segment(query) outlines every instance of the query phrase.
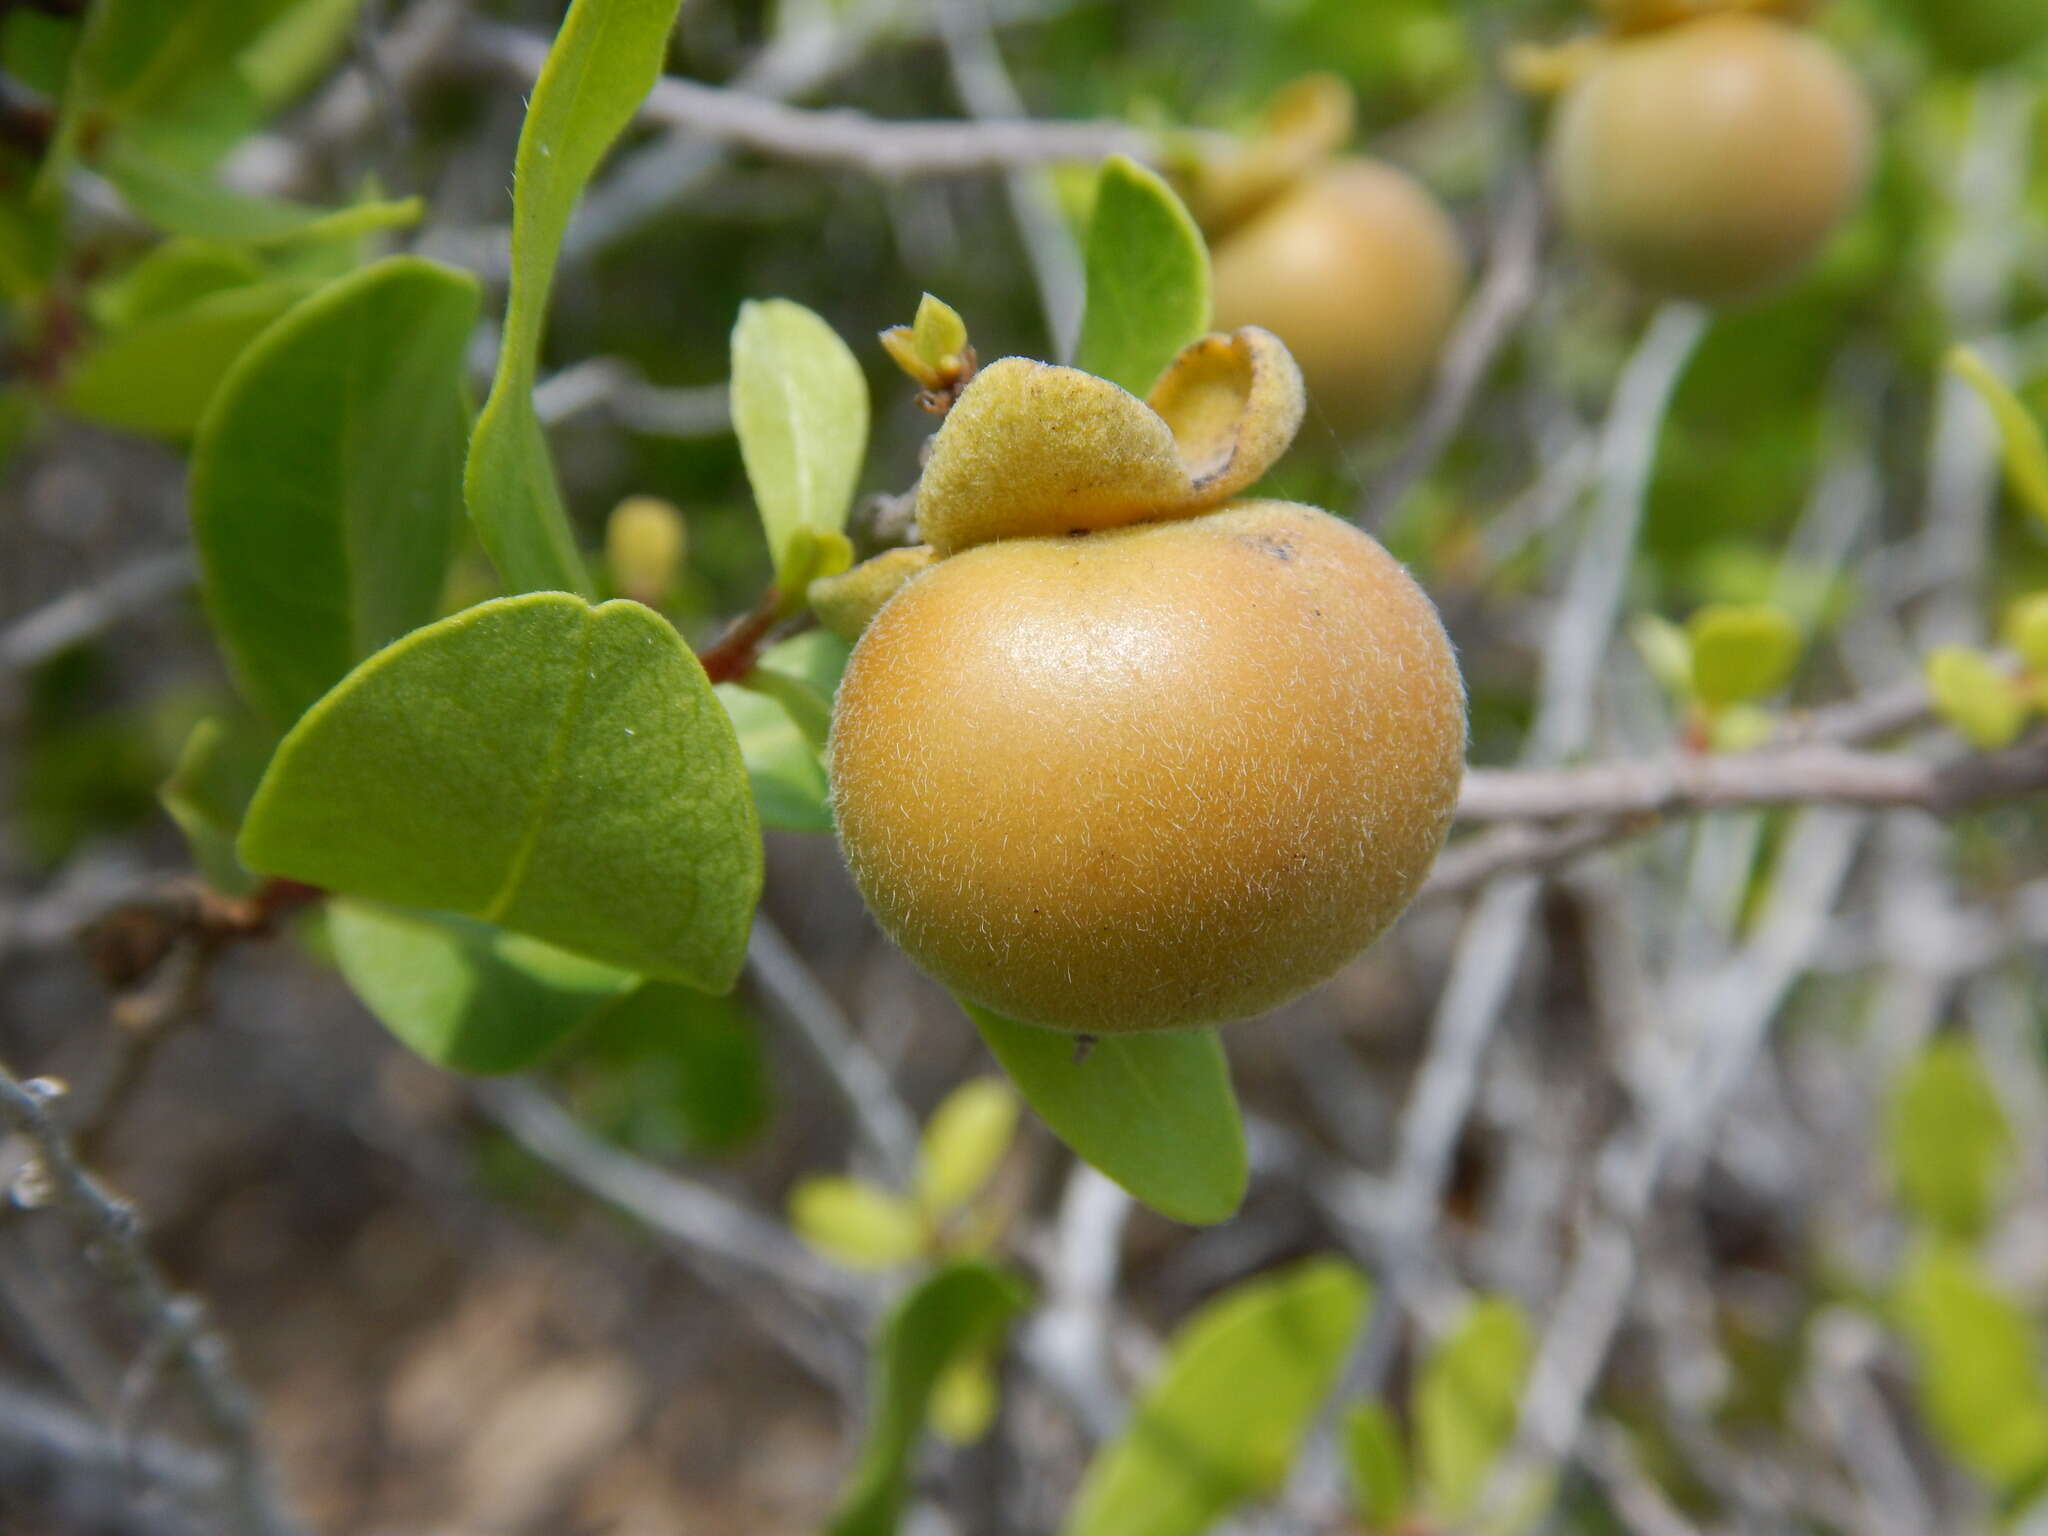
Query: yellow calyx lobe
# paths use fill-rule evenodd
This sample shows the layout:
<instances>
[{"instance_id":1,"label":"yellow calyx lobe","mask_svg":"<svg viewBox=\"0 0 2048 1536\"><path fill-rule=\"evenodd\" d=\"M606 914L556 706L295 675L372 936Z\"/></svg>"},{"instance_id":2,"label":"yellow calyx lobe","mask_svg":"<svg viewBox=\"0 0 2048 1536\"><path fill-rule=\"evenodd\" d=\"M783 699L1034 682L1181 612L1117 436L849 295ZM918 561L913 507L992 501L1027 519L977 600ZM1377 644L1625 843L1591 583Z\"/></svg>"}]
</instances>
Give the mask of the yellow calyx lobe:
<instances>
[{"instance_id":1,"label":"yellow calyx lobe","mask_svg":"<svg viewBox=\"0 0 2048 1536\"><path fill-rule=\"evenodd\" d=\"M1107 380L1073 369L1016 358L999 359L973 377L937 434L918 491L917 516L921 534L940 557L999 539L1057 536L1183 518L1212 509L1252 485L1285 452L1301 422L1306 403L1299 369L1278 339L1256 326L1202 338L1179 353L1143 401Z\"/></svg>"}]
</instances>

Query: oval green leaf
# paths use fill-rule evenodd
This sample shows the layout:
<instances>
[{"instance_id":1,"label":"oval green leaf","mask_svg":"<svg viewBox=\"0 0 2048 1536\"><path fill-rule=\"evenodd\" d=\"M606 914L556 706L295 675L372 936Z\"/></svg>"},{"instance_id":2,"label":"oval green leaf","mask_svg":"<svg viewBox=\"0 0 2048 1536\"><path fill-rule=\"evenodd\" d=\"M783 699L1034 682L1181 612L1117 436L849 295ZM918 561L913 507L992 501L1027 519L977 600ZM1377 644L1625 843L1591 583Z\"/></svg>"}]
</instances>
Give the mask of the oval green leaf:
<instances>
[{"instance_id":1,"label":"oval green leaf","mask_svg":"<svg viewBox=\"0 0 2048 1536\"><path fill-rule=\"evenodd\" d=\"M1221 1041L1212 1029L1099 1037L1084 1053L1074 1035L1017 1022L962 1001L989 1048L1048 1127L1077 1154L1147 1205L1173 1219L1201 1226L1224 1221L1236 1213L1248 1184L1248 1166L1242 1122Z\"/></svg>"},{"instance_id":2,"label":"oval green leaf","mask_svg":"<svg viewBox=\"0 0 2048 1536\"><path fill-rule=\"evenodd\" d=\"M571 531L546 439L532 402L545 316L563 238L581 191L610 147L634 116L658 77L681 0L574 0L533 89L515 158L509 299L495 380L472 439L465 479L468 506L480 539L508 588L586 592L589 581Z\"/></svg>"},{"instance_id":3,"label":"oval green leaf","mask_svg":"<svg viewBox=\"0 0 2048 1536\"><path fill-rule=\"evenodd\" d=\"M239 852L251 869L397 905L454 912L502 925L608 964L720 992L736 980L763 874L759 828L734 734L695 658L660 617L629 601L593 606L565 593L497 599L415 632L363 663L295 725L275 755L244 824Z\"/></svg>"},{"instance_id":4,"label":"oval green leaf","mask_svg":"<svg viewBox=\"0 0 2048 1536\"><path fill-rule=\"evenodd\" d=\"M1136 1406L1126 1427L1102 1449L1086 1474L1063 1536L1197 1536L1236 1506L1277 1491L1323 1401L1336 1385L1349 1344L1361 1326L1370 1293L1365 1277L1349 1264L1325 1257L1237 1286L1203 1308L1176 1334L1167 1359Z\"/></svg>"},{"instance_id":5,"label":"oval green leaf","mask_svg":"<svg viewBox=\"0 0 2048 1536\"><path fill-rule=\"evenodd\" d=\"M957 1262L938 1269L900 1301L884 1324L873 1350L868 1435L847 1490L824 1536L897 1536L910 1454L925 1423L934 1385L955 1359L991 1352L1012 1318L1028 1304L1028 1291L1020 1279L1006 1271L980 1262Z\"/></svg>"},{"instance_id":6,"label":"oval green leaf","mask_svg":"<svg viewBox=\"0 0 2048 1536\"><path fill-rule=\"evenodd\" d=\"M197 428L219 385L246 347L310 292L304 282L279 280L218 291L107 338L81 357L64 380L63 403L72 412L100 423L140 433L171 438L187 437Z\"/></svg>"},{"instance_id":7,"label":"oval green leaf","mask_svg":"<svg viewBox=\"0 0 2048 1536\"><path fill-rule=\"evenodd\" d=\"M329 905L328 935L336 963L362 1003L404 1044L435 1064L472 1075L521 1071L541 1061L639 978L490 924L446 914L420 913L346 899Z\"/></svg>"},{"instance_id":8,"label":"oval green leaf","mask_svg":"<svg viewBox=\"0 0 2048 1536\"><path fill-rule=\"evenodd\" d=\"M1694 690L1703 704L1716 709L1768 697L1784 687L1796 665L1801 647L1801 634L1794 619L1770 605L1715 605L1700 610L1688 624Z\"/></svg>"},{"instance_id":9,"label":"oval green leaf","mask_svg":"<svg viewBox=\"0 0 2048 1536\"><path fill-rule=\"evenodd\" d=\"M712 996L667 982L649 981L604 1010L577 1039L573 1059L557 1071L579 1121L636 1152L655 1157L700 1156L730 1151L756 1134L770 1120L773 1094L761 1036L745 1006L734 996Z\"/></svg>"},{"instance_id":10,"label":"oval green leaf","mask_svg":"<svg viewBox=\"0 0 2048 1536\"><path fill-rule=\"evenodd\" d=\"M870 409L866 380L850 349L824 320L798 303L776 299L743 303L731 339L731 407L734 428L782 591L799 592L810 576L828 573L794 569L805 552L796 542L799 531L831 535L843 529L866 452Z\"/></svg>"},{"instance_id":11,"label":"oval green leaf","mask_svg":"<svg viewBox=\"0 0 2048 1536\"><path fill-rule=\"evenodd\" d=\"M2048 439L2033 414L1973 350L1958 347L1949 356L1949 367L1976 391L1992 411L2001 440L2003 460L2008 481L2016 497L2037 520L2048 526Z\"/></svg>"},{"instance_id":12,"label":"oval green leaf","mask_svg":"<svg viewBox=\"0 0 2048 1536\"><path fill-rule=\"evenodd\" d=\"M1176 195L1157 174L1120 155L1107 161L1101 170L1085 252L1086 300L1074 366L1118 384L1142 399L1174 356L1210 328L1211 300L1209 255L1199 229Z\"/></svg>"},{"instance_id":13,"label":"oval green leaf","mask_svg":"<svg viewBox=\"0 0 2048 1536\"><path fill-rule=\"evenodd\" d=\"M1938 1231L1963 1240L1976 1239L1988 1225L2000 1186L2012 1162L2013 1138L2005 1113L1973 1046L1964 1039L1938 1039L1896 1078L1886 1108L1886 1144L1901 1202L1914 1217Z\"/></svg>"},{"instance_id":14,"label":"oval green leaf","mask_svg":"<svg viewBox=\"0 0 2048 1536\"><path fill-rule=\"evenodd\" d=\"M1512 1436L1533 1346L1525 1316L1513 1301L1498 1297L1476 1300L1453 1331L1435 1348L1417 1379L1414 1401L1416 1459L1431 1508L1451 1524L1463 1520L1475 1507L1490 1472Z\"/></svg>"},{"instance_id":15,"label":"oval green leaf","mask_svg":"<svg viewBox=\"0 0 2048 1536\"><path fill-rule=\"evenodd\" d=\"M464 359L479 307L475 279L419 258L395 256L338 281L298 306L246 350L222 385L195 441L189 497L207 604L217 637L251 701L281 726L298 717L366 655L433 618L461 532L461 468L468 430L462 391Z\"/></svg>"}]
</instances>

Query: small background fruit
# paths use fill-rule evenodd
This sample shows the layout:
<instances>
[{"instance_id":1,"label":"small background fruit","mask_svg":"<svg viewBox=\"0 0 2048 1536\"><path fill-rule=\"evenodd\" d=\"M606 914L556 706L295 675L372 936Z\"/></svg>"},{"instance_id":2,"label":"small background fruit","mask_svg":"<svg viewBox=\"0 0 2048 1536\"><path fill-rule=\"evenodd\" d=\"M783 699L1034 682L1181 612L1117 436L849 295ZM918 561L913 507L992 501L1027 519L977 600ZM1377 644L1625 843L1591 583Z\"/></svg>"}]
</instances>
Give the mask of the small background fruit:
<instances>
[{"instance_id":1,"label":"small background fruit","mask_svg":"<svg viewBox=\"0 0 2048 1536\"><path fill-rule=\"evenodd\" d=\"M1190 519L1066 538L998 540L949 558L904 586L860 639L838 693L832 741L835 812L848 863L876 918L920 966L968 998L1028 1022L1102 1033L1219 1023L1260 1013L1324 980L1380 933L1413 896L1445 836L1458 791L1465 741L1463 692L1454 658L1431 603L1399 564L1365 534L1313 508L1256 500Z\"/></svg>"},{"instance_id":2,"label":"small background fruit","mask_svg":"<svg viewBox=\"0 0 2048 1536\"><path fill-rule=\"evenodd\" d=\"M1430 375L1457 308L1467 269L1457 228L1429 192L1406 173L1378 161L1350 159L1333 162L1284 192L1218 242L1213 252L1215 324L1222 329L1256 324L1277 333L1303 369L1312 409L1346 433L1388 420L1410 403Z\"/></svg>"},{"instance_id":3,"label":"small background fruit","mask_svg":"<svg viewBox=\"0 0 2048 1536\"><path fill-rule=\"evenodd\" d=\"M1780 21L1725 14L1619 42L1565 95L1553 126L1549 161L1562 215L1572 234L1624 275L1654 292L1715 303L1745 298L1788 280L1807 264L1851 210L1867 179L1873 133L1870 107L1860 84L1826 44Z\"/></svg>"}]
</instances>

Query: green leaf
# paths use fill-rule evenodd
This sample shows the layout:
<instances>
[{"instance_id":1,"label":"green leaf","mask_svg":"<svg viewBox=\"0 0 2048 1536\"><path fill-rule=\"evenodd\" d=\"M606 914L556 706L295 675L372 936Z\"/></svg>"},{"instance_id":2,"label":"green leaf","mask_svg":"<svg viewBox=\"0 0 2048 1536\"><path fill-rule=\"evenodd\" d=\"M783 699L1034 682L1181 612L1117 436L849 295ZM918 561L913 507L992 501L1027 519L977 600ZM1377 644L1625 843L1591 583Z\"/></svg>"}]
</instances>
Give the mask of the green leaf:
<instances>
[{"instance_id":1,"label":"green leaf","mask_svg":"<svg viewBox=\"0 0 2048 1536\"><path fill-rule=\"evenodd\" d=\"M304 91L346 49L363 0L298 0L245 49L237 66L265 113L276 111Z\"/></svg>"},{"instance_id":2,"label":"green leaf","mask_svg":"<svg viewBox=\"0 0 2048 1536\"><path fill-rule=\"evenodd\" d=\"M194 724L172 774L159 791L159 801L183 834L204 879L214 889L230 895L246 894L255 884L235 855L235 840L240 823L275 741L251 723L234 723L219 717L207 717Z\"/></svg>"},{"instance_id":3,"label":"green leaf","mask_svg":"<svg viewBox=\"0 0 2048 1536\"><path fill-rule=\"evenodd\" d=\"M984 1040L1029 1104L1070 1149L1148 1206L1176 1220L1205 1226L1234 1216L1248 1185L1248 1164L1242 1123L1221 1041L1213 1029L1103 1036L1083 1050L1073 1034L1022 1024L962 1000Z\"/></svg>"},{"instance_id":4,"label":"green leaf","mask_svg":"<svg viewBox=\"0 0 2048 1536\"><path fill-rule=\"evenodd\" d=\"M2012 1158L2013 1140L2004 1112L1973 1047L1962 1039L1941 1039L1929 1045L1894 1082L1886 1113L1887 1149L1902 1201L1917 1219L1950 1236L1967 1240L1978 1236L1988 1223L1998 1188Z\"/></svg>"},{"instance_id":5,"label":"green leaf","mask_svg":"<svg viewBox=\"0 0 2048 1536\"><path fill-rule=\"evenodd\" d=\"M1697 612L1687 626L1691 645L1693 686L1701 702L1713 710L1754 701L1778 692L1788 681L1797 662L1802 644L1799 628L1789 615L1771 606L1713 604Z\"/></svg>"},{"instance_id":6,"label":"green leaf","mask_svg":"<svg viewBox=\"0 0 2048 1536\"><path fill-rule=\"evenodd\" d=\"M103 341L80 358L66 378L63 391L64 406L80 416L126 430L172 438L188 437L197 427L220 382L250 343L310 291L304 282L272 281L218 292Z\"/></svg>"},{"instance_id":7,"label":"green leaf","mask_svg":"<svg viewBox=\"0 0 2048 1536\"><path fill-rule=\"evenodd\" d=\"M896 1536L908 1475L908 1460L926 1419L934 1386L956 1358L986 1356L995 1348L1012 1318L1028 1304L1028 1290L1015 1275L980 1262L958 1262L942 1267L908 1293L885 1322L874 1348L867 1437L846 1493L825 1531L825 1536Z\"/></svg>"},{"instance_id":8,"label":"green leaf","mask_svg":"<svg viewBox=\"0 0 2048 1536\"><path fill-rule=\"evenodd\" d=\"M793 1187L789 1199L790 1224L800 1238L840 1264L857 1270L885 1270L900 1267L923 1255L928 1245L928 1231L918 1207L912 1202L864 1179L835 1175L806 1178Z\"/></svg>"},{"instance_id":9,"label":"green leaf","mask_svg":"<svg viewBox=\"0 0 2048 1536\"><path fill-rule=\"evenodd\" d=\"M490 1074L521 1071L539 1062L613 1000L634 987L637 977L493 925L447 914L411 912L360 901L336 901L328 909L328 936L337 965L361 1001L399 1040L426 1059L461 1073Z\"/></svg>"},{"instance_id":10,"label":"green leaf","mask_svg":"<svg viewBox=\"0 0 2048 1536\"><path fill-rule=\"evenodd\" d=\"M2005 643L2018 654L2024 667L2038 679L2048 679L2048 592L2040 592L2028 596L2015 603L2008 613L2004 629Z\"/></svg>"},{"instance_id":11,"label":"green leaf","mask_svg":"<svg viewBox=\"0 0 2048 1536\"><path fill-rule=\"evenodd\" d=\"M736 742L696 659L659 615L624 601L593 607L568 594L532 594L488 602L406 636L358 667L288 733L260 787L241 836L241 858L253 869L376 900L479 917L621 968L720 992L736 980L762 878L762 845Z\"/></svg>"},{"instance_id":12,"label":"green leaf","mask_svg":"<svg viewBox=\"0 0 2048 1536\"><path fill-rule=\"evenodd\" d=\"M1503 1298L1476 1300L1457 1327L1434 1351L1416 1382L1414 1404L1417 1456L1422 1480L1432 1507L1448 1520L1459 1521L1474 1508L1490 1471L1514 1432L1519 1400L1532 1349L1527 1322L1517 1304Z\"/></svg>"},{"instance_id":13,"label":"green leaf","mask_svg":"<svg viewBox=\"0 0 2048 1536\"><path fill-rule=\"evenodd\" d=\"M731 339L731 393L733 425L776 569L777 585L786 593L800 594L810 578L833 573L822 569L798 569L806 552L794 546L799 531L835 535L843 529L864 460L869 427L867 382L850 349L823 319L793 301L776 299L743 303Z\"/></svg>"},{"instance_id":14,"label":"green leaf","mask_svg":"<svg viewBox=\"0 0 2048 1536\"><path fill-rule=\"evenodd\" d=\"M123 330L177 311L215 293L243 287L263 281L267 273L261 261L245 248L205 240L176 238L157 245L120 276L97 287L88 297L93 320L109 331Z\"/></svg>"},{"instance_id":15,"label":"green leaf","mask_svg":"<svg viewBox=\"0 0 2048 1536\"><path fill-rule=\"evenodd\" d=\"M484 547L510 589L588 591L588 577L575 545L545 437L532 402L545 317L563 237L581 191L612 144L631 120L659 75L681 0L574 0L535 85L516 153L509 296L496 377L472 439L465 481L469 509Z\"/></svg>"},{"instance_id":16,"label":"green leaf","mask_svg":"<svg viewBox=\"0 0 2048 1536\"><path fill-rule=\"evenodd\" d=\"M1209 257L1201 235L1184 206L1159 176L1123 156L1108 159L1101 171L1086 248L1086 301L1074 366L1112 381L1143 398L1177 352L1207 331L1211 321Z\"/></svg>"},{"instance_id":17,"label":"green leaf","mask_svg":"<svg viewBox=\"0 0 2048 1536\"><path fill-rule=\"evenodd\" d=\"M467 427L462 388L465 354L480 302L474 278L415 257L393 257L337 282L295 308L245 351L220 389L194 444L189 497L207 604L218 638L252 703L281 726L298 717L366 655L433 618L461 532L461 467Z\"/></svg>"},{"instance_id":18,"label":"green leaf","mask_svg":"<svg viewBox=\"0 0 2048 1536\"><path fill-rule=\"evenodd\" d=\"M1347 1348L1364 1319L1369 1293L1364 1276L1345 1262L1322 1257L1237 1286L1203 1308L1175 1337L1167 1359L1118 1436L1104 1447L1086 1473L1064 1536L1196 1536L1239 1504L1273 1493L1283 1483L1302 1438L1340 1374Z\"/></svg>"},{"instance_id":19,"label":"green leaf","mask_svg":"<svg viewBox=\"0 0 2048 1536\"><path fill-rule=\"evenodd\" d=\"M831 702L828 695L822 694L808 682L764 663L752 669L738 685L775 701L798 731L808 748L821 757L825 753L830 724Z\"/></svg>"},{"instance_id":20,"label":"green leaf","mask_svg":"<svg viewBox=\"0 0 2048 1536\"><path fill-rule=\"evenodd\" d=\"M1693 666L1692 643L1685 630L1656 614L1646 613L1638 616L1629 626L1629 634L1652 677L1675 699L1688 699L1693 691Z\"/></svg>"},{"instance_id":21,"label":"green leaf","mask_svg":"<svg viewBox=\"0 0 2048 1536\"><path fill-rule=\"evenodd\" d=\"M1991 409L1999 431L2008 481L2019 500L2038 520L2048 524L2048 440L2044 440L2042 427L2012 391L1994 374L1977 353L1960 346L1949 354L1948 367L1975 389Z\"/></svg>"},{"instance_id":22,"label":"green leaf","mask_svg":"<svg viewBox=\"0 0 2048 1536\"><path fill-rule=\"evenodd\" d=\"M1343 1441L1345 1457L1360 1512L1368 1528L1377 1531L1392 1531L1407 1512L1408 1496L1406 1458L1397 1425L1388 1409L1376 1400L1354 1403L1343 1418Z\"/></svg>"},{"instance_id":23,"label":"green leaf","mask_svg":"<svg viewBox=\"0 0 2048 1536\"><path fill-rule=\"evenodd\" d=\"M992 1176L1014 1139L1019 1102L1007 1083L997 1076L971 1079L951 1092L928 1118L921 1140L917 1182L919 1199L928 1211L947 1212L973 1199Z\"/></svg>"},{"instance_id":24,"label":"green leaf","mask_svg":"<svg viewBox=\"0 0 2048 1536\"><path fill-rule=\"evenodd\" d=\"M1974 1259L1956 1247L1937 1241L1919 1244L1905 1265L1897 1305L1900 1326L1918 1355L1921 1408L1936 1437L1957 1460L1996 1489L2009 1493L2034 1485L2048 1469L2048 1390L2044 1390L2041 1342L2026 1311L1990 1282Z\"/></svg>"},{"instance_id":25,"label":"green leaf","mask_svg":"<svg viewBox=\"0 0 2048 1536\"><path fill-rule=\"evenodd\" d=\"M2000 750L2015 741L2026 722L2027 704L2014 680L2006 675L1990 657L1964 646L1948 646L1935 648L1926 658L1925 671L1935 713L1973 745L1984 751Z\"/></svg>"},{"instance_id":26,"label":"green leaf","mask_svg":"<svg viewBox=\"0 0 2048 1536\"><path fill-rule=\"evenodd\" d=\"M829 833L832 829L827 777L821 762L813 717L807 729L799 726L787 706L798 685L815 700L830 701L851 647L837 636L815 630L768 648L756 670L774 673L768 689L757 694L735 684L720 684L716 691L732 719L762 821L769 826L798 832ZM815 702L798 698L799 708L816 709Z\"/></svg>"},{"instance_id":27,"label":"green leaf","mask_svg":"<svg viewBox=\"0 0 2048 1536\"><path fill-rule=\"evenodd\" d=\"M573 1061L561 1071L578 1118L609 1137L643 1154L665 1157L725 1152L753 1137L769 1119L772 1094L759 1031L737 998L709 995L670 983L649 981L603 1011L578 1039Z\"/></svg>"},{"instance_id":28,"label":"green leaf","mask_svg":"<svg viewBox=\"0 0 2048 1536\"><path fill-rule=\"evenodd\" d=\"M423 199L369 200L336 209L240 193L212 179L210 173L156 159L129 148L109 155L105 172L134 211L169 234L267 247L342 240L378 231L409 227L418 222L426 208Z\"/></svg>"}]
</instances>

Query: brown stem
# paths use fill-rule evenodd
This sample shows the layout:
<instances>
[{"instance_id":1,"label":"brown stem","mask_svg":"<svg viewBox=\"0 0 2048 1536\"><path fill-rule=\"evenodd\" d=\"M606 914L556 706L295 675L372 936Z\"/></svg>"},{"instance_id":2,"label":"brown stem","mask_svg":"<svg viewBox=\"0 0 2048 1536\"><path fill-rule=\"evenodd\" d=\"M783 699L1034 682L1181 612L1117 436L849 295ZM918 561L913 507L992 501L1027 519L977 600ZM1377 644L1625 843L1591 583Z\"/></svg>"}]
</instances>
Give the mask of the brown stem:
<instances>
[{"instance_id":1,"label":"brown stem","mask_svg":"<svg viewBox=\"0 0 2048 1536\"><path fill-rule=\"evenodd\" d=\"M700 654L699 659L709 680L713 683L740 681L753 670L763 643L777 624L781 609L781 594L771 586L750 612L733 622L714 644Z\"/></svg>"}]
</instances>

